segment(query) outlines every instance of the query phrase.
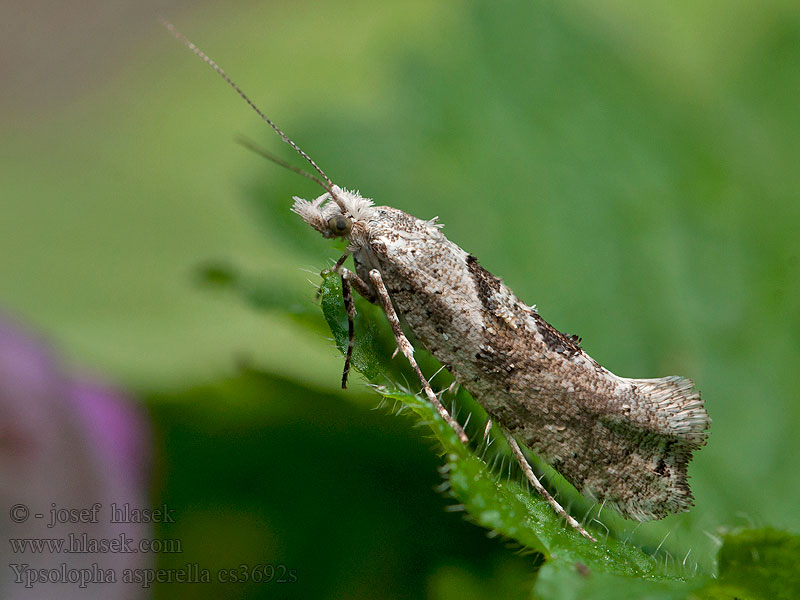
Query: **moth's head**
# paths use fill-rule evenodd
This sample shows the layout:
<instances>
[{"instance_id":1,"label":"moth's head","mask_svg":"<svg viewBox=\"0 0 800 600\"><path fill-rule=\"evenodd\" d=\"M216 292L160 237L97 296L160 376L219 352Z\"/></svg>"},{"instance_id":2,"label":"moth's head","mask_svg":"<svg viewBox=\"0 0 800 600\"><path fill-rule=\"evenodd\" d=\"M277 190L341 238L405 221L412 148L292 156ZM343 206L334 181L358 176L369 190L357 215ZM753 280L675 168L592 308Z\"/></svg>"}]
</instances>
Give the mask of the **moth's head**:
<instances>
[{"instance_id":1,"label":"moth's head","mask_svg":"<svg viewBox=\"0 0 800 600\"><path fill-rule=\"evenodd\" d=\"M294 197L294 204L291 210L300 216L304 221L322 234L325 238L339 237L350 238L354 230L365 229L367 221L371 218L374 211L373 203L370 199L362 198L358 192L351 192L335 186L331 186L331 192L327 192L312 201Z\"/></svg>"}]
</instances>

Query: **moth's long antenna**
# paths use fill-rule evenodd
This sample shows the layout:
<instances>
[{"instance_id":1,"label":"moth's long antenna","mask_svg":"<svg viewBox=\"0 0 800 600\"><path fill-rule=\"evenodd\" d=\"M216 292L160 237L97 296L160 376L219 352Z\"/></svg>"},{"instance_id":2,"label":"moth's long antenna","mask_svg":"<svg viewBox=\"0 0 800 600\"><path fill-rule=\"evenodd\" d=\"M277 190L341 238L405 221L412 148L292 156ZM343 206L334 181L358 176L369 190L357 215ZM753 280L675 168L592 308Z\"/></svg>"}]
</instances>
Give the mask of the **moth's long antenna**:
<instances>
[{"instance_id":1,"label":"moth's long antenna","mask_svg":"<svg viewBox=\"0 0 800 600\"><path fill-rule=\"evenodd\" d=\"M315 169L322 177L326 183L325 184L314 178L322 187L328 191L335 200L339 203L338 199L332 190L333 186L332 182L317 164L292 140L263 113L225 72L222 68L217 65L214 61L193 43L176 29L170 22L161 17L161 22L173 35L219 74L247 103L275 132Z\"/></svg>"},{"instance_id":2,"label":"moth's long antenna","mask_svg":"<svg viewBox=\"0 0 800 600\"><path fill-rule=\"evenodd\" d=\"M239 134L235 139L239 144L257 154L285 168L290 170L315 182L322 187L330 192L327 185L313 175L295 166L280 158L258 145L252 140Z\"/></svg>"}]
</instances>

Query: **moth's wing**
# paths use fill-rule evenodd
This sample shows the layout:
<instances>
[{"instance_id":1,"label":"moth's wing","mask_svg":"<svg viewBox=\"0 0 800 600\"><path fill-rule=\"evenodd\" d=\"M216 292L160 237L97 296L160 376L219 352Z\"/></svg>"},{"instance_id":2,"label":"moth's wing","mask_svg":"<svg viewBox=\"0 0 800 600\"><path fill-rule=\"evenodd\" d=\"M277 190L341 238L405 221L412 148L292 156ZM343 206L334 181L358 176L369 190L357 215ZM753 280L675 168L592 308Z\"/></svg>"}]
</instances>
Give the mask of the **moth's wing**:
<instances>
[{"instance_id":1,"label":"moth's wing","mask_svg":"<svg viewBox=\"0 0 800 600\"><path fill-rule=\"evenodd\" d=\"M607 387L600 387L607 409L594 411L594 415L581 420L564 423L560 437L565 442L562 451L553 452L545 448L540 448L545 459L552 456L551 464L584 495L610 506L625 516L639 520L663 518L668 514L687 511L694 503L688 483L687 470L693 451L705 444L710 420L700 397L690 380L679 377L668 377L657 379L630 379L620 378L603 369L595 372L595 377L612 379L622 391L609 403ZM565 393L562 401L596 408L602 402L588 385L571 394Z\"/></svg>"}]
</instances>

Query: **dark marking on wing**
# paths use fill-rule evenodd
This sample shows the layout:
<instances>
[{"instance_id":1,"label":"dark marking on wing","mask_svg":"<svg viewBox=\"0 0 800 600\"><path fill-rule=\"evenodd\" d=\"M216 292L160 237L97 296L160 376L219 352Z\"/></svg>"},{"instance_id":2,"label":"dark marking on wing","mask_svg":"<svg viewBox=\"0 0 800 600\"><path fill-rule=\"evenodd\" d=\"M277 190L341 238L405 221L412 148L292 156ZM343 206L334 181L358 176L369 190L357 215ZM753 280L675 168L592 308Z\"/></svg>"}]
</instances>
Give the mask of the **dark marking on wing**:
<instances>
[{"instance_id":1,"label":"dark marking on wing","mask_svg":"<svg viewBox=\"0 0 800 600\"><path fill-rule=\"evenodd\" d=\"M486 310L493 314L496 305L493 296L501 290L502 281L493 275L480 265L475 256L468 254L466 260L467 266L474 280L481 303ZM560 332L537 313L533 312L533 316L547 346L550 351L560 353L570 357L583 352L579 346L581 339L578 335L567 335Z\"/></svg>"},{"instance_id":2,"label":"dark marking on wing","mask_svg":"<svg viewBox=\"0 0 800 600\"><path fill-rule=\"evenodd\" d=\"M533 314L538 328L549 350L566 355L570 357L582 352L580 346L581 338L576 335L567 335L559 331L537 313Z\"/></svg>"},{"instance_id":3,"label":"dark marking on wing","mask_svg":"<svg viewBox=\"0 0 800 600\"><path fill-rule=\"evenodd\" d=\"M481 303L487 311L492 312L495 307L495 303L492 298L494 294L500 291L501 287L501 281L490 273L479 264L475 256L468 254L466 259L466 263L469 270L475 283Z\"/></svg>"},{"instance_id":4,"label":"dark marking on wing","mask_svg":"<svg viewBox=\"0 0 800 600\"><path fill-rule=\"evenodd\" d=\"M668 472L667 463L665 458L675 453L675 446L679 443L674 439L668 439L664 446L663 452L656 467L655 472L664 477ZM685 458L682 462L689 462ZM678 453L679 458L680 460L680 453Z\"/></svg>"}]
</instances>

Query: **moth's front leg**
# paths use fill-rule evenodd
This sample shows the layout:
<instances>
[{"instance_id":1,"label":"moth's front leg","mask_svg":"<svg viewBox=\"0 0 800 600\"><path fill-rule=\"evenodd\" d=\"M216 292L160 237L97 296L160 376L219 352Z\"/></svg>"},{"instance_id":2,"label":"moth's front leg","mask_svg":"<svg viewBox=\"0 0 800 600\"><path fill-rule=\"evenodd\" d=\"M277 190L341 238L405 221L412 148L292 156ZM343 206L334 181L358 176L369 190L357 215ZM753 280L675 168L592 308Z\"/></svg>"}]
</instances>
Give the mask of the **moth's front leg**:
<instances>
[{"instance_id":1,"label":"moth's front leg","mask_svg":"<svg viewBox=\"0 0 800 600\"><path fill-rule=\"evenodd\" d=\"M341 384L342 389L346 389L354 345L354 325L355 309L350 282L343 271L341 279L343 298L348 321L348 343L345 358L345 362L342 375Z\"/></svg>"},{"instance_id":2,"label":"moth's front leg","mask_svg":"<svg viewBox=\"0 0 800 600\"><path fill-rule=\"evenodd\" d=\"M320 274L323 278L327 275L335 273L340 275L343 279L347 278L359 294L371 303L375 304L377 300L375 292L368 283L367 283L356 274L343 266L346 259L350 256L350 252L346 252L336 262L333 267L323 269ZM318 300L322 292L321 286L317 291L316 298Z\"/></svg>"},{"instance_id":3,"label":"moth's front leg","mask_svg":"<svg viewBox=\"0 0 800 600\"><path fill-rule=\"evenodd\" d=\"M407 359L418 377L429 400L443 418L457 434L462 442L466 444L469 440L459 423L453 419L434 392L421 371L413 356L413 348L401 328L398 316L392 304L391 299L385 286L380 273L377 269L373 269L369 272L369 276L394 333L398 347Z\"/></svg>"},{"instance_id":4,"label":"moth's front leg","mask_svg":"<svg viewBox=\"0 0 800 600\"><path fill-rule=\"evenodd\" d=\"M376 304L376 294L372 287L358 276L355 272L343 267L340 271L343 281L345 280L364 298L371 303Z\"/></svg>"},{"instance_id":5,"label":"moth's front leg","mask_svg":"<svg viewBox=\"0 0 800 600\"><path fill-rule=\"evenodd\" d=\"M348 320L348 343L345 358L345 363L342 375L342 389L346 389L347 380L349 373L354 345L354 339L355 335L354 328L355 307L352 294L352 287L354 287L358 293L369 301L375 303L375 295L368 285L358 275L346 268L341 267L340 271L341 275L343 299ZM340 267L340 262L336 264Z\"/></svg>"},{"instance_id":6,"label":"moth's front leg","mask_svg":"<svg viewBox=\"0 0 800 600\"><path fill-rule=\"evenodd\" d=\"M334 273L340 274L342 286L343 299L348 320L348 344L345 356L345 363L342 374L341 385L342 389L346 389L351 363L354 346L354 327L355 307L352 294L352 286L362 296L372 303L376 302L375 294L371 287L353 272L343 267L344 262L351 253L345 252L330 269L325 269L321 272L321 276ZM318 300L322 291L321 286L316 293Z\"/></svg>"}]
</instances>

